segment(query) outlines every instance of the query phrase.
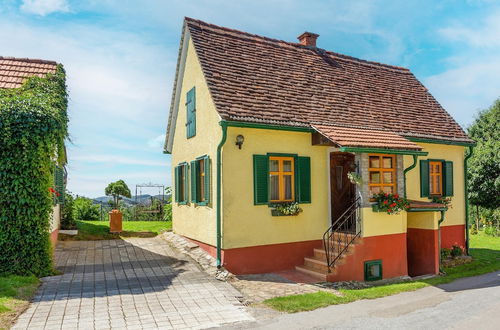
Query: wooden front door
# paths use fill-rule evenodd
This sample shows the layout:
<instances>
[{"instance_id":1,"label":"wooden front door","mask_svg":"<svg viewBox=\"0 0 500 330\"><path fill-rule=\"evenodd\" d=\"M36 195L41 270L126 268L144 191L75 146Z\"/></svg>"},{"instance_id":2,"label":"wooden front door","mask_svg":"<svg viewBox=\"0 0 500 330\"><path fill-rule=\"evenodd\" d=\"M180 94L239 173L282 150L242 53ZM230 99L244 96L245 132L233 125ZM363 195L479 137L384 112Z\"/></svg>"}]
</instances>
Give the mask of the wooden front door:
<instances>
[{"instance_id":1,"label":"wooden front door","mask_svg":"<svg viewBox=\"0 0 500 330\"><path fill-rule=\"evenodd\" d=\"M350 153L332 152L330 155L330 174L331 208L332 222L339 218L355 200L355 186L348 178L347 174L355 170L354 155Z\"/></svg>"}]
</instances>

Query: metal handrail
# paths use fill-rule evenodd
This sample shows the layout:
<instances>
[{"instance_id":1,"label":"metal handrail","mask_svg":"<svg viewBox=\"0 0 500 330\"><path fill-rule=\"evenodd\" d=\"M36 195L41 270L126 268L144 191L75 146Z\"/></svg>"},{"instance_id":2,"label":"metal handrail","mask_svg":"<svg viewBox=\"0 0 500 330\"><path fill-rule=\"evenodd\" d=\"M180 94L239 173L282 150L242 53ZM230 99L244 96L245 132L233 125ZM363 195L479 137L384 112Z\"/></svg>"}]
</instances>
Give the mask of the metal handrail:
<instances>
[{"instance_id":1,"label":"metal handrail","mask_svg":"<svg viewBox=\"0 0 500 330\"><path fill-rule=\"evenodd\" d=\"M323 237L323 243L325 251L327 264L329 273L337 261L361 233L361 226L357 226L360 220L359 212L360 208L360 198L358 197L332 224L324 234Z\"/></svg>"}]
</instances>

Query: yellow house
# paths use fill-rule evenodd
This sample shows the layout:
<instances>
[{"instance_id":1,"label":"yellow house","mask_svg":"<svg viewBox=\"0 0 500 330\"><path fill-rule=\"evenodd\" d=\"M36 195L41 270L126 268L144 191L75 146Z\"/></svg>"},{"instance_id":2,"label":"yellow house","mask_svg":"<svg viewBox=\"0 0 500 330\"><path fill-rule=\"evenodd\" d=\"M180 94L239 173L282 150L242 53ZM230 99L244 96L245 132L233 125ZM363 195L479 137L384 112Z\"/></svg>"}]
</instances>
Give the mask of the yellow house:
<instances>
[{"instance_id":1,"label":"yellow house","mask_svg":"<svg viewBox=\"0 0 500 330\"><path fill-rule=\"evenodd\" d=\"M173 230L201 246L217 258L218 265L238 274L269 272L294 269L323 280L366 280L433 273L439 271L439 247L466 246L466 202L464 170L467 147L472 148L473 142L408 69L363 60L324 50L316 46L317 34L304 32L296 43L267 38L186 18L184 22L164 151L171 154L174 188L173 211ZM451 199L452 208L442 203ZM403 209L395 212L398 202Z\"/></svg>"}]
</instances>

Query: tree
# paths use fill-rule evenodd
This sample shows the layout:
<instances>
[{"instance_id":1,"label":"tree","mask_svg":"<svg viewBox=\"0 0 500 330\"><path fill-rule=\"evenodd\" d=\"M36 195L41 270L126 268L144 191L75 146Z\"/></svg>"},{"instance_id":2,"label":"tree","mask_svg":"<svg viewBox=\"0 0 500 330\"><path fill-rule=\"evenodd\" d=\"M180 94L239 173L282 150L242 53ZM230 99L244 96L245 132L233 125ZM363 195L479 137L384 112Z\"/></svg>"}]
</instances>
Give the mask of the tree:
<instances>
[{"instance_id":1,"label":"tree","mask_svg":"<svg viewBox=\"0 0 500 330\"><path fill-rule=\"evenodd\" d=\"M500 207L500 105L500 99L497 99L489 109L481 111L473 124L468 128L468 135L478 143L469 161L468 168L469 199L471 204L492 210Z\"/></svg>"},{"instance_id":2,"label":"tree","mask_svg":"<svg viewBox=\"0 0 500 330\"><path fill-rule=\"evenodd\" d=\"M122 180L118 180L118 181L111 183L107 186L105 190L105 194L108 196L112 196L113 197L115 209L119 209L119 201L122 197L126 197L131 198L131 193L128 187L124 181Z\"/></svg>"},{"instance_id":3,"label":"tree","mask_svg":"<svg viewBox=\"0 0 500 330\"><path fill-rule=\"evenodd\" d=\"M78 196L73 203L73 217L77 220L98 220L100 214L99 205L95 205L91 199L84 197Z\"/></svg>"}]
</instances>

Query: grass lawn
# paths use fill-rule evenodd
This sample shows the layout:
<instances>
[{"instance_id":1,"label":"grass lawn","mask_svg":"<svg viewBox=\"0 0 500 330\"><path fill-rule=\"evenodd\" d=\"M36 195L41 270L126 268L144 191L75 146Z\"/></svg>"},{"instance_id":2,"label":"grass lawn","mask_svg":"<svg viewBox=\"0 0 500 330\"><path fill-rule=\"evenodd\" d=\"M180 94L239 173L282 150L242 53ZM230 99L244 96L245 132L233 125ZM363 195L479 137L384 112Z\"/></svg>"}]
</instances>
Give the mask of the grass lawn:
<instances>
[{"instance_id":1,"label":"grass lawn","mask_svg":"<svg viewBox=\"0 0 500 330\"><path fill-rule=\"evenodd\" d=\"M377 286L369 288L356 290L340 289L341 297L327 292L319 292L307 294L287 296L274 298L264 301L265 304L277 310L291 313L311 310L331 305L347 303L362 299L372 299L387 296L406 291L413 291L431 285L437 285L451 282L459 278L479 275L495 271L500 269L500 237L491 237L480 233L476 235L471 235L470 242L470 252L474 259L471 263L462 265L452 268L445 268L446 276L441 276L425 280L411 281L393 284Z\"/></svg>"},{"instance_id":2,"label":"grass lawn","mask_svg":"<svg viewBox=\"0 0 500 330\"><path fill-rule=\"evenodd\" d=\"M7 276L0 276L0 329L9 329L14 321L28 306L31 298L35 292L39 284L39 280L34 276L22 276L11 275Z\"/></svg>"},{"instance_id":3,"label":"grass lawn","mask_svg":"<svg viewBox=\"0 0 500 330\"><path fill-rule=\"evenodd\" d=\"M60 234L59 236L59 240L98 240L119 239L122 237L153 237L164 231L171 230L172 222L158 221L124 221L122 225L123 231L121 234L113 234L109 233L109 221L77 221L78 235L72 236Z\"/></svg>"}]
</instances>

